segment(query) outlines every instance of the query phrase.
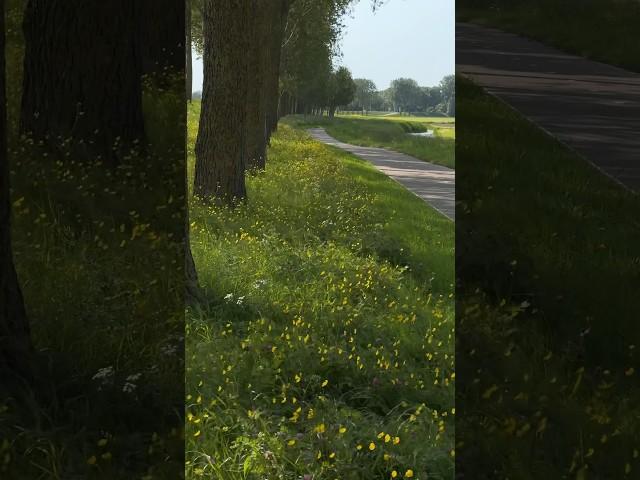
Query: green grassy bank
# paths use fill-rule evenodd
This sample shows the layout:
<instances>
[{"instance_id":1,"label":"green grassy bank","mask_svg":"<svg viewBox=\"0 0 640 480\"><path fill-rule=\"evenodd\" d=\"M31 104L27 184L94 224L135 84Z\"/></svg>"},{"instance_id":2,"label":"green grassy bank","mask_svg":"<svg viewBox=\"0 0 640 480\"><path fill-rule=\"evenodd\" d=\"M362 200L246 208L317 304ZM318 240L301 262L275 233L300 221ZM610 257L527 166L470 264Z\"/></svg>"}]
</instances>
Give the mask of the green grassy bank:
<instances>
[{"instance_id":1,"label":"green grassy bank","mask_svg":"<svg viewBox=\"0 0 640 480\"><path fill-rule=\"evenodd\" d=\"M311 140L306 133L282 124L271 143L266 171L248 178L248 203L235 210L191 204L192 247L200 279L208 302L187 312L186 356L187 360L187 478L236 479L313 479L452 478L453 466L454 373L453 368L453 224L364 162ZM191 145L197 129L198 107L195 103L190 115ZM193 168L193 147L189 165Z\"/></svg>"},{"instance_id":2,"label":"green grassy bank","mask_svg":"<svg viewBox=\"0 0 640 480\"><path fill-rule=\"evenodd\" d=\"M423 160L453 168L455 167L455 129L443 124L448 123L432 117L398 117L386 118L380 117L352 116L336 117L332 119L325 117L288 116L284 121L288 124L301 128L322 127L332 136L338 140L356 145L387 148L407 154ZM424 132L428 130L434 130L435 138L427 138L408 135L411 133Z\"/></svg>"},{"instance_id":3,"label":"green grassy bank","mask_svg":"<svg viewBox=\"0 0 640 480\"><path fill-rule=\"evenodd\" d=\"M457 173L458 226L456 272L458 277L456 363L458 373L456 438L461 466L473 464L472 478L515 478L520 479L561 478L592 479L635 478L640 470L638 447L640 432L638 417L637 349L640 338L639 316L640 202L637 195L628 192L499 101L462 78L457 85L457 108L463 121L457 141L459 161L466 166Z\"/></svg>"},{"instance_id":4,"label":"green grassy bank","mask_svg":"<svg viewBox=\"0 0 640 480\"><path fill-rule=\"evenodd\" d=\"M568 52L635 71L640 71L640 43L631 39L637 38L637 29L640 22L640 3L636 0L571 0L559 1L551 0L517 1L491 0L465 0L456 5L456 20L478 23L525 35L557 47Z\"/></svg>"}]
</instances>

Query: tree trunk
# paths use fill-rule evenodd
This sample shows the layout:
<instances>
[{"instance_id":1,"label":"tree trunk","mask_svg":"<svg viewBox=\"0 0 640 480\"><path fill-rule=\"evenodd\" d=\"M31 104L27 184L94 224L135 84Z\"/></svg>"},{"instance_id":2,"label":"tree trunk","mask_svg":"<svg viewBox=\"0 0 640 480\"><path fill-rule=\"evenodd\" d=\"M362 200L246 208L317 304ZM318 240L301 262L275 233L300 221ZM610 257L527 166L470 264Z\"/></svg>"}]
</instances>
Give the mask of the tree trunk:
<instances>
[{"instance_id":1,"label":"tree trunk","mask_svg":"<svg viewBox=\"0 0 640 480\"><path fill-rule=\"evenodd\" d=\"M279 80L282 45L286 25L286 21L291 4L291 0L272 0L273 8L271 30L271 40L269 44L270 51L269 55L270 63L267 80L267 116L266 120L269 138L272 133L276 131L279 119L278 112L280 92Z\"/></svg>"},{"instance_id":2,"label":"tree trunk","mask_svg":"<svg viewBox=\"0 0 640 480\"><path fill-rule=\"evenodd\" d=\"M266 102L264 97L267 93L266 88L266 78L269 34L269 20L270 9L268 3L273 4L272 0L253 0L251 18L251 37L249 49L247 53L248 60L247 111L247 144L246 148L247 156L247 167L251 169L264 169L266 162L266 146L267 138L265 130L266 114L265 110Z\"/></svg>"},{"instance_id":3,"label":"tree trunk","mask_svg":"<svg viewBox=\"0 0 640 480\"><path fill-rule=\"evenodd\" d=\"M183 5L181 1L171 0L134 0L127 3L139 3L144 15L138 25L141 32L142 73L152 77L162 85L166 85L168 80L164 75L169 72L177 72L181 74L184 68L185 28L176 24L184 21ZM102 1L106 3L113 3L114 0ZM96 0L90 0L90 4ZM186 4L190 0L185 0Z\"/></svg>"},{"instance_id":4,"label":"tree trunk","mask_svg":"<svg viewBox=\"0 0 640 480\"><path fill-rule=\"evenodd\" d=\"M185 22L186 40L185 44L186 64L185 68L186 70L185 78L186 82L186 97L188 102L192 102L193 92L193 77L192 54L192 34L191 30L192 14L191 0L185 0Z\"/></svg>"},{"instance_id":5,"label":"tree trunk","mask_svg":"<svg viewBox=\"0 0 640 480\"><path fill-rule=\"evenodd\" d=\"M10 171L8 163L7 140L5 57L5 43L4 0L0 0L0 67L0 366L2 370L5 366L12 370L22 372L28 369L31 353L30 332L22 295L14 265L11 244L10 222L11 210L9 182Z\"/></svg>"},{"instance_id":6,"label":"tree trunk","mask_svg":"<svg viewBox=\"0 0 640 480\"><path fill-rule=\"evenodd\" d=\"M204 78L203 95L198 135L195 148L196 157L194 190L196 195L202 199L220 201L231 204L246 197L245 179L245 148L247 77L247 61L249 14L249 3L245 0L205 0L204 35Z\"/></svg>"},{"instance_id":7,"label":"tree trunk","mask_svg":"<svg viewBox=\"0 0 640 480\"><path fill-rule=\"evenodd\" d=\"M137 2L126 0L28 0L24 18L25 52L23 90L20 125L21 130L54 149L62 147L64 153L71 151L75 157L116 163L140 142L145 141L140 78L142 73Z\"/></svg>"}]
</instances>

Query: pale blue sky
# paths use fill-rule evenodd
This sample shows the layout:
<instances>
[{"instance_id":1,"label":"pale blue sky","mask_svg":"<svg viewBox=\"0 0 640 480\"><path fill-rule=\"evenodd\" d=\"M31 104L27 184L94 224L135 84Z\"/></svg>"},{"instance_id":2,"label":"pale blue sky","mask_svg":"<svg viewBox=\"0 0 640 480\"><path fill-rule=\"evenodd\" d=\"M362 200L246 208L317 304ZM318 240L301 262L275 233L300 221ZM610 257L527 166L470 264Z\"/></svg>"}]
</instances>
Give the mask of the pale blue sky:
<instances>
[{"instance_id":1,"label":"pale blue sky","mask_svg":"<svg viewBox=\"0 0 640 480\"><path fill-rule=\"evenodd\" d=\"M374 81L379 90L386 89L393 80L400 77L414 78L421 86L432 86L437 84L443 76L455 73L455 0L387 0L374 14L371 9L371 0L359 0L350 17L345 18L345 30L341 45L343 57L336 62L350 69L354 78L367 78Z\"/></svg>"},{"instance_id":2,"label":"pale blue sky","mask_svg":"<svg viewBox=\"0 0 640 480\"><path fill-rule=\"evenodd\" d=\"M454 73L455 65L455 0L388 0L374 14L371 9L371 0L359 0L351 14L344 19L345 27L343 37L340 43L343 56L337 60L337 64L344 65L350 69L354 78L368 78L374 81L379 90L387 88L392 80L401 77L413 78L422 86L432 86L437 84L443 76ZM193 91L202 90L202 61L196 58L194 51L193 74Z\"/></svg>"}]
</instances>

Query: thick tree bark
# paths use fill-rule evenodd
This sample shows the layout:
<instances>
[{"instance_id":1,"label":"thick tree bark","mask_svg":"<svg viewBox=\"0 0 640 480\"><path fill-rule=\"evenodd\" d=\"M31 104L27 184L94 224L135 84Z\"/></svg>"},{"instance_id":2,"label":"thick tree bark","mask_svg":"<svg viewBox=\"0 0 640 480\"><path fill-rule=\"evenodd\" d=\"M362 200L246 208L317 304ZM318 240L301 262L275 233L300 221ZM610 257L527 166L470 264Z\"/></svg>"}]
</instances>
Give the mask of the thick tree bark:
<instances>
[{"instance_id":1,"label":"thick tree bark","mask_svg":"<svg viewBox=\"0 0 640 480\"><path fill-rule=\"evenodd\" d=\"M274 3L270 0L252 0L251 24L250 28L251 38L248 53L247 117L247 134L246 138L247 168L252 169L264 169L266 162L266 100L264 96L268 93L265 88L268 65L267 59L269 52L268 43L270 39L269 32L270 16L270 5Z\"/></svg>"},{"instance_id":2,"label":"thick tree bark","mask_svg":"<svg viewBox=\"0 0 640 480\"><path fill-rule=\"evenodd\" d=\"M278 111L280 92L279 81L281 58L282 44L285 31L287 17L291 6L292 0L273 0L274 13L272 14L271 35L269 59L270 63L270 67L267 73L267 84L266 88L267 92L267 135L269 140L271 134L276 131L279 118Z\"/></svg>"},{"instance_id":3,"label":"thick tree bark","mask_svg":"<svg viewBox=\"0 0 640 480\"><path fill-rule=\"evenodd\" d=\"M191 30L192 26L192 11L191 0L185 0L185 19L186 41L185 45L186 63L186 98L191 103L193 95L193 77L192 54L192 34Z\"/></svg>"},{"instance_id":4,"label":"thick tree bark","mask_svg":"<svg viewBox=\"0 0 640 480\"><path fill-rule=\"evenodd\" d=\"M196 157L194 190L196 195L204 200L214 200L231 204L246 197L245 181L246 157L245 149L247 86L247 54L250 5L247 0L205 0L204 25L204 86L198 134L195 149Z\"/></svg>"},{"instance_id":5,"label":"thick tree bark","mask_svg":"<svg viewBox=\"0 0 640 480\"><path fill-rule=\"evenodd\" d=\"M142 73L152 76L164 84L163 75L168 72L183 72L185 60L184 55L185 42L183 9L185 5L180 1L172 0L129 0L129 3L139 3L144 15L139 25L141 33ZM114 0L109 0L104 3L110 3ZM177 25L178 21L183 25Z\"/></svg>"},{"instance_id":6,"label":"thick tree bark","mask_svg":"<svg viewBox=\"0 0 640 480\"><path fill-rule=\"evenodd\" d=\"M0 67L0 370L7 367L13 370L25 371L30 361L31 348L30 339L30 332L22 295L14 265L11 244L10 221L11 210L9 180L9 171L6 134L7 130L6 113L5 48L4 0L0 0Z\"/></svg>"},{"instance_id":7,"label":"thick tree bark","mask_svg":"<svg viewBox=\"0 0 640 480\"><path fill-rule=\"evenodd\" d=\"M145 140L141 96L142 57L140 47L138 2L127 0L29 0L24 16L25 56L22 104L20 127L22 131L53 148L63 147L64 152L72 152L75 158L100 159L116 164L123 156L129 155L132 148Z\"/></svg>"}]
</instances>

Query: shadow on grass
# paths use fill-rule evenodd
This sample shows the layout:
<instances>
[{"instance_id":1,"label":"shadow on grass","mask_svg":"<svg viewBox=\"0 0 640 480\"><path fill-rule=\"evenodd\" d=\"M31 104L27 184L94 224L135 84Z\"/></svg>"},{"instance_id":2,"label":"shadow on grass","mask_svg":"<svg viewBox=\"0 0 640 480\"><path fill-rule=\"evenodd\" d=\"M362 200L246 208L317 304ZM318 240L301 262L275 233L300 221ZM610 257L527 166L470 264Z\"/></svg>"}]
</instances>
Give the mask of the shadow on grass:
<instances>
[{"instance_id":1,"label":"shadow on grass","mask_svg":"<svg viewBox=\"0 0 640 480\"><path fill-rule=\"evenodd\" d=\"M457 472L482 479L498 476L529 479L592 475L596 478L620 478L638 466L634 449L640 428L636 419L639 394L633 365L637 364L636 347L640 339L639 314L640 268L640 202L637 196L621 187L471 82L461 78L457 85L459 119L458 154L462 166L457 173L456 273L457 315L456 355L458 379L456 432L463 447L458 450Z\"/></svg>"}]
</instances>

